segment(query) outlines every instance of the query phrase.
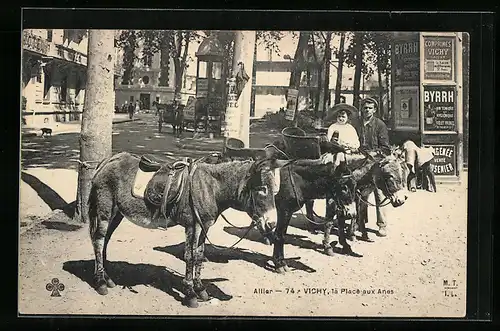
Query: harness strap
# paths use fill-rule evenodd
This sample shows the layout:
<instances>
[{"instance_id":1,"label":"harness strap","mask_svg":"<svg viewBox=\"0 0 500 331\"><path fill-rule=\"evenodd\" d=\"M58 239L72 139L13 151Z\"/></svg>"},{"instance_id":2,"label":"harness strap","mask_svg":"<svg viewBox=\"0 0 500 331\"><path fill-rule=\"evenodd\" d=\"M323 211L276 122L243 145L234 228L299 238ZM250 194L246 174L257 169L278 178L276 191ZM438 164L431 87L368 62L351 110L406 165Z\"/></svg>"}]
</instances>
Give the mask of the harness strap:
<instances>
[{"instance_id":1,"label":"harness strap","mask_svg":"<svg viewBox=\"0 0 500 331\"><path fill-rule=\"evenodd\" d=\"M383 204L386 200L390 200L386 197L385 197L383 201L380 202L380 204L375 203L375 204L372 203L365 199L364 200L361 193L358 189L356 192L359 198L359 200L366 204L371 206L374 207L382 207L386 206L391 202L389 201L387 203Z\"/></svg>"},{"instance_id":2,"label":"harness strap","mask_svg":"<svg viewBox=\"0 0 500 331\"><path fill-rule=\"evenodd\" d=\"M236 246L240 242L245 239L249 232L255 227L255 223L252 222L252 226L249 226L245 234L237 241L229 247L220 248L216 245L212 243L208 236L208 232L204 225L198 210L195 205L192 193L192 181L193 180L189 181L190 185L189 193L190 203L192 207L193 211L195 215L195 220L199 223L204 234L205 238L215 249L220 250L227 250L232 248ZM236 227L230 223L225 216L221 213L222 216L225 221L232 226ZM195 167L193 167L190 172L190 177L192 180L192 176L194 173Z\"/></svg>"}]
</instances>

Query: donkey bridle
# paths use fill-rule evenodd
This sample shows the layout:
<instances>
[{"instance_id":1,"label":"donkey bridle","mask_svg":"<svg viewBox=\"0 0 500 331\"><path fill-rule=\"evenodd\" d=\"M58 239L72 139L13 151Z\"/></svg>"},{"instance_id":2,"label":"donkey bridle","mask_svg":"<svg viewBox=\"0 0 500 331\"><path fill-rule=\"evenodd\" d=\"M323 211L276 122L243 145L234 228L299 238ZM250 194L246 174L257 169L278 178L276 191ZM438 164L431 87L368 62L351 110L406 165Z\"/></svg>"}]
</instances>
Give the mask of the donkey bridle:
<instances>
[{"instance_id":1,"label":"donkey bridle","mask_svg":"<svg viewBox=\"0 0 500 331\"><path fill-rule=\"evenodd\" d=\"M247 230L243 236L233 244L228 247L219 248L216 244L212 243L208 236L208 232L205 228L198 211L192 199L191 190L189 190L190 204L195 214L195 219L200 225L206 239L215 249L220 250L226 250L230 249L234 247L244 239L245 239L249 232L258 225L257 217L254 215L251 219L251 225L247 227L246 226ZM254 212L256 208L254 193L253 189L248 189L251 199ZM238 229L242 229L246 227L238 227L234 225L221 213L220 214L227 223L231 226ZM194 172L195 167L193 167L190 173L190 178ZM264 236L269 235L269 233L263 233ZM191 181L190 184L191 187Z\"/></svg>"}]
</instances>

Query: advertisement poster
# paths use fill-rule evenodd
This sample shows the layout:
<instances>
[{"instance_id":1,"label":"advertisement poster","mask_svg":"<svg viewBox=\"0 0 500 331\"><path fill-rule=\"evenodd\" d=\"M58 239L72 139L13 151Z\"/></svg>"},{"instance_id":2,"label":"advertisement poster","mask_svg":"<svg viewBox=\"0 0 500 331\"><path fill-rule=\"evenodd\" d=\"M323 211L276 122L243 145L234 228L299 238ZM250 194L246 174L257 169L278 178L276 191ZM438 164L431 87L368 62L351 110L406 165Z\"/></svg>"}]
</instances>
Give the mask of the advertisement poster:
<instances>
[{"instance_id":1,"label":"advertisement poster","mask_svg":"<svg viewBox=\"0 0 500 331\"><path fill-rule=\"evenodd\" d=\"M397 129L401 128L415 130L416 132L419 128L419 90L418 86L413 86L405 87L407 86L401 87L394 87L394 112L395 128Z\"/></svg>"},{"instance_id":2,"label":"advertisement poster","mask_svg":"<svg viewBox=\"0 0 500 331\"><path fill-rule=\"evenodd\" d=\"M431 163L432 163L433 169L434 174L440 176L456 176L456 150L454 145L427 145L433 148L435 153L434 158Z\"/></svg>"},{"instance_id":3,"label":"advertisement poster","mask_svg":"<svg viewBox=\"0 0 500 331\"><path fill-rule=\"evenodd\" d=\"M456 95L454 86L424 86L424 131L456 131Z\"/></svg>"},{"instance_id":4,"label":"advertisement poster","mask_svg":"<svg viewBox=\"0 0 500 331\"><path fill-rule=\"evenodd\" d=\"M208 93L208 80L206 79L197 79L196 96L197 97L207 97Z\"/></svg>"},{"instance_id":5,"label":"advertisement poster","mask_svg":"<svg viewBox=\"0 0 500 331\"><path fill-rule=\"evenodd\" d=\"M453 75L454 41L455 37L424 37L424 79L429 80L453 80Z\"/></svg>"},{"instance_id":6,"label":"advertisement poster","mask_svg":"<svg viewBox=\"0 0 500 331\"><path fill-rule=\"evenodd\" d=\"M195 117L195 112L196 100L193 96L189 96L186 106L185 106L183 114L184 114L184 119L189 121L193 121Z\"/></svg>"},{"instance_id":7,"label":"advertisement poster","mask_svg":"<svg viewBox=\"0 0 500 331\"><path fill-rule=\"evenodd\" d=\"M412 85L413 82L418 84L420 77L419 68L420 64L419 55L419 36L417 32L411 39L394 42L393 47L394 51L393 55L394 81L394 85Z\"/></svg>"},{"instance_id":8,"label":"advertisement poster","mask_svg":"<svg viewBox=\"0 0 500 331\"><path fill-rule=\"evenodd\" d=\"M287 100L287 104L285 118L288 120L292 121L294 118L297 107L298 97L298 93L299 91L295 89L288 89Z\"/></svg>"}]
</instances>

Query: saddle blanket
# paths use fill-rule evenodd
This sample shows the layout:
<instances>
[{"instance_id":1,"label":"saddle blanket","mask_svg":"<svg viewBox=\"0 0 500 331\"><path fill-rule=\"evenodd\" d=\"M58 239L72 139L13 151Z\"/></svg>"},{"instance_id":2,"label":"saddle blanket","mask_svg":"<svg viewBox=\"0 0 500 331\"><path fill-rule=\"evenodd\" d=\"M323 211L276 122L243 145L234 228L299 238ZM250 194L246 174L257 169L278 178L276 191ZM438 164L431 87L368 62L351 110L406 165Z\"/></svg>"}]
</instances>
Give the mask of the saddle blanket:
<instances>
[{"instance_id":1,"label":"saddle blanket","mask_svg":"<svg viewBox=\"0 0 500 331\"><path fill-rule=\"evenodd\" d=\"M143 199L144 197L144 193L147 185L152 178L156 172L145 172L138 168L135 178L132 191L132 194L134 197Z\"/></svg>"}]
</instances>

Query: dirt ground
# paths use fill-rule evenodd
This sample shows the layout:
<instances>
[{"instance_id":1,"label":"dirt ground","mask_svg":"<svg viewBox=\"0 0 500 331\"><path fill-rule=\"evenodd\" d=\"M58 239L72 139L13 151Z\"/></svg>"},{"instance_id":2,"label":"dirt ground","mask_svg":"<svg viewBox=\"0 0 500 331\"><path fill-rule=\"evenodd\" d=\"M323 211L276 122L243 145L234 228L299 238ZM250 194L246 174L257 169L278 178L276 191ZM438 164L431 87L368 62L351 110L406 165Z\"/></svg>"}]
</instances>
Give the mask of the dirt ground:
<instances>
[{"instance_id":1,"label":"dirt ground","mask_svg":"<svg viewBox=\"0 0 500 331\"><path fill-rule=\"evenodd\" d=\"M388 237L380 238L371 233L374 243L352 242L353 251L364 256L359 258L337 254L332 257L324 255L319 248L322 234L315 235L305 231L305 220L299 212L294 217L286 239L285 253L290 260L291 272L282 275L271 271L272 247L259 242L256 233L252 232L234 248L221 250L208 246L206 250L209 262L205 263L202 277L214 299L200 305L197 310L181 306L181 281L184 273L183 250L184 233L182 228L176 227L166 230L149 230L138 227L124 220L111 239L108 254L111 264L108 272L117 285L107 296L101 296L92 288L93 252L87 227L79 229L57 223L57 218L42 222L21 233L19 252L19 312L23 314L175 315L256 316L336 316L459 317L465 315L466 272L467 192L465 185L439 185L438 193L414 192L404 206L396 209L389 207ZM221 248L231 246L246 230L232 228L221 217L209 233L210 241ZM245 226L251 223L247 215L229 209L224 215L237 226ZM55 277L65 286L58 297L52 297L46 286ZM456 281L457 288L445 291L443 280ZM324 201L318 200L314 207L319 215L324 215ZM372 209L368 228L376 229ZM29 216L25 212L19 222Z\"/></svg>"}]
</instances>

